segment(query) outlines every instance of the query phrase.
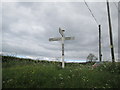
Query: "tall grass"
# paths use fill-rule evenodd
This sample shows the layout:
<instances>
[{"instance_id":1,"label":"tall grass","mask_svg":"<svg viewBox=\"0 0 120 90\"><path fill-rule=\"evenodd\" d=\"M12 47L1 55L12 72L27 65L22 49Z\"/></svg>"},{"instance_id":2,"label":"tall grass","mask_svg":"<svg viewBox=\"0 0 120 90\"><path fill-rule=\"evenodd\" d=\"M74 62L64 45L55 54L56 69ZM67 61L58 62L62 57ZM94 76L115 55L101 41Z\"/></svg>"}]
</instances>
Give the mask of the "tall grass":
<instances>
[{"instance_id":1,"label":"tall grass","mask_svg":"<svg viewBox=\"0 0 120 90\"><path fill-rule=\"evenodd\" d=\"M87 65L79 64L66 64L66 66L63 70L61 67L61 63L54 62L42 61L36 62L32 60L22 59L11 57L9 57L10 59L7 57L3 57L3 79L2 84L3 82L3 88L115 88L120 87L119 85L120 81L120 73L115 71L118 69L113 70L116 72L113 72L109 71L109 69L113 67L111 66L108 67L109 64L106 63L99 67L95 69L92 69L91 64L85 64ZM119 64L117 64L117 68L119 67ZM106 69L105 67L104 65L106 65ZM5 59L7 58L7 60Z\"/></svg>"}]
</instances>

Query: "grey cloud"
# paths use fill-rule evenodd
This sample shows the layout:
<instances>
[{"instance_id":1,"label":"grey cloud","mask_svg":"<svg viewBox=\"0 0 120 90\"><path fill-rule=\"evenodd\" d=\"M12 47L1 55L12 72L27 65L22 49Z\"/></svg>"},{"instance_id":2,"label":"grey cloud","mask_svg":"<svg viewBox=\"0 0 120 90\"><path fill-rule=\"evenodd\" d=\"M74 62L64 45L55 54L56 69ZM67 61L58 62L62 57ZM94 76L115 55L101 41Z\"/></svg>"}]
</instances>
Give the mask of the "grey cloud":
<instances>
[{"instance_id":1,"label":"grey cloud","mask_svg":"<svg viewBox=\"0 0 120 90\"><path fill-rule=\"evenodd\" d=\"M33 56L44 56L59 57L61 54L61 42L50 42L48 41L50 37L61 37L58 31L59 26L60 27L64 29L65 29L65 35L68 36L75 36L75 40L71 41L65 41L65 53L66 57L77 57L86 58L87 55L92 52L97 56L98 54L98 27L95 22L87 8L83 2L75 3L57 3L53 2L47 3L43 2L37 3L28 2L25 2L21 3L4 3L3 6L3 11L2 16L3 20L2 24L3 28L3 52L18 52L18 54ZM109 53L109 47L108 49L109 43L109 37L107 23L106 7L104 2L98 4L93 2L89 3L88 4L94 13L97 19L100 23L102 26L102 38L103 46L102 50L103 50L105 56L103 57L111 56L107 53ZM116 30L117 32L116 23L117 17L115 16L117 12L115 10L112 15L113 21L114 23L113 28L114 26L113 34L114 32L115 46L116 49L117 45L116 39L117 41L117 35ZM111 8L116 8L112 6Z\"/></svg>"}]
</instances>

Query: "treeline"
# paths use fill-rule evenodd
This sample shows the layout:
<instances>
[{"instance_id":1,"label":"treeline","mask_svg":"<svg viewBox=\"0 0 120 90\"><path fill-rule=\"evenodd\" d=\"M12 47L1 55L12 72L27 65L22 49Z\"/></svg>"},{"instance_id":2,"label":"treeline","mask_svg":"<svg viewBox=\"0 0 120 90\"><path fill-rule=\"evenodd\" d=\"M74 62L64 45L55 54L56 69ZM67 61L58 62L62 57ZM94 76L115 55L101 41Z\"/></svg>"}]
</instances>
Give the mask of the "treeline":
<instances>
[{"instance_id":1,"label":"treeline","mask_svg":"<svg viewBox=\"0 0 120 90\"><path fill-rule=\"evenodd\" d=\"M54 65L60 68L61 68L61 62L53 61L40 60L36 60L24 58L22 58L11 56L2 56L2 67L6 67L4 68L9 67L15 66L19 65L17 66L30 65L35 65L37 64L42 65ZM89 62L85 63L65 63L66 66L78 66L82 64L83 65L87 65L85 64L89 65L93 65L95 63L93 62Z\"/></svg>"},{"instance_id":2,"label":"treeline","mask_svg":"<svg viewBox=\"0 0 120 90\"><path fill-rule=\"evenodd\" d=\"M18 66L31 65L36 65L37 64L41 65L45 64L43 65L54 64L52 63L56 64L60 64L60 62L51 61L39 60L35 60L31 59L21 58L10 56L2 56L2 67L6 68L9 67Z\"/></svg>"},{"instance_id":3,"label":"treeline","mask_svg":"<svg viewBox=\"0 0 120 90\"><path fill-rule=\"evenodd\" d=\"M46 63L51 61L40 60L36 60L24 58L22 58L11 56L2 56L2 63L7 62L16 61L20 62L18 61L24 61L33 62L38 63L36 62L41 62Z\"/></svg>"}]
</instances>

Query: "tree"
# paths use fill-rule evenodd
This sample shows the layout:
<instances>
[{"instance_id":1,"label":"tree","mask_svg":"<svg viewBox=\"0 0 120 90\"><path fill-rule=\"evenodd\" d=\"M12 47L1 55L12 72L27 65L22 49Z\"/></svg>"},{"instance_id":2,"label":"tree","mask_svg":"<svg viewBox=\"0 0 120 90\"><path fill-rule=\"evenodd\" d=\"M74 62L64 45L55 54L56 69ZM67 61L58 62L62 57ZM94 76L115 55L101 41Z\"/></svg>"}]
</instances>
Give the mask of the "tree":
<instances>
[{"instance_id":1,"label":"tree","mask_svg":"<svg viewBox=\"0 0 120 90\"><path fill-rule=\"evenodd\" d=\"M90 53L87 57L87 59L89 62L93 62L93 60L98 60L98 59L94 54Z\"/></svg>"}]
</instances>

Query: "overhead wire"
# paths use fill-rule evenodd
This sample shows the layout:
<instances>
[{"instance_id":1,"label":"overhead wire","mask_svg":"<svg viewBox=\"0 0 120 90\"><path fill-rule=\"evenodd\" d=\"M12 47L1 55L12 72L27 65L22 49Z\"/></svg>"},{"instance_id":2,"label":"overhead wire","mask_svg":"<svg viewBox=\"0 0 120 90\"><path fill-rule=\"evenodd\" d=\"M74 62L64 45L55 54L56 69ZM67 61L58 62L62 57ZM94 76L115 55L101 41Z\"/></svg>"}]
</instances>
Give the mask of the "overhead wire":
<instances>
[{"instance_id":1,"label":"overhead wire","mask_svg":"<svg viewBox=\"0 0 120 90\"><path fill-rule=\"evenodd\" d=\"M91 14L95 21L98 26L99 24L97 20L92 11L89 7L86 1L84 0L84 2Z\"/></svg>"},{"instance_id":2,"label":"overhead wire","mask_svg":"<svg viewBox=\"0 0 120 90\"><path fill-rule=\"evenodd\" d=\"M113 2L117 9L118 9L118 8L115 2Z\"/></svg>"},{"instance_id":3,"label":"overhead wire","mask_svg":"<svg viewBox=\"0 0 120 90\"><path fill-rule=\"evenodd\" d=\"M118 7L115 2L113 2L115 6L118 11L119 13L120 11Z\"/></svg>"}]
</instances>

